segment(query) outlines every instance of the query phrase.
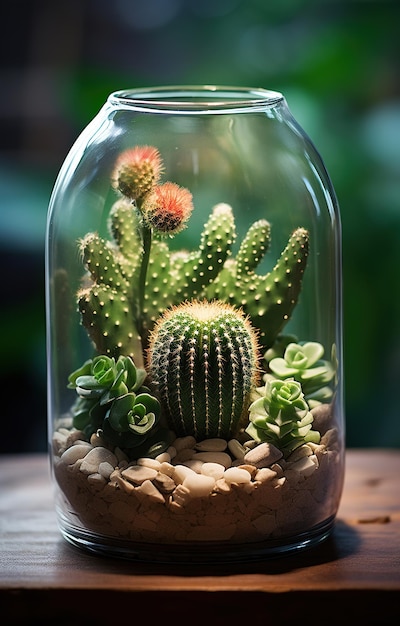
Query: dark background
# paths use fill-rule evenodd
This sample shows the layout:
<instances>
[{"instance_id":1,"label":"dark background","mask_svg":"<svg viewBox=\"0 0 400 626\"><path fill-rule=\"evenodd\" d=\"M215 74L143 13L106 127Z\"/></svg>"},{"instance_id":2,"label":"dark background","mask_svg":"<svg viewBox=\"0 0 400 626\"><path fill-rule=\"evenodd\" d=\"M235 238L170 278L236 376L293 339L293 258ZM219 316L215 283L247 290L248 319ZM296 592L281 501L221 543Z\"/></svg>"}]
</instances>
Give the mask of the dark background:
<instances>
[{"instance_id":1,"label":"dark background","mask_svg":"<svg viewBox=\"0 0 400 626\"><path fill-rule=\"evenodd\" d=\"M158 85L189 84L218 84L259 87L282 91L293 114L320 150L335 187L341 209L343 229L343 260L345 379L347 439L348 447L400 447L400 215L400 4L395 0L71 0L64 2L15 0L2 6L0 48L0 261L3 273L0 304L0 375L2 394L0 452L46 451L47 447L46 422L46 370L44 281L44 243L47 206L57 172L76 137L98 111L110 92L120 89Z\"/></svg>"}]
</instances>

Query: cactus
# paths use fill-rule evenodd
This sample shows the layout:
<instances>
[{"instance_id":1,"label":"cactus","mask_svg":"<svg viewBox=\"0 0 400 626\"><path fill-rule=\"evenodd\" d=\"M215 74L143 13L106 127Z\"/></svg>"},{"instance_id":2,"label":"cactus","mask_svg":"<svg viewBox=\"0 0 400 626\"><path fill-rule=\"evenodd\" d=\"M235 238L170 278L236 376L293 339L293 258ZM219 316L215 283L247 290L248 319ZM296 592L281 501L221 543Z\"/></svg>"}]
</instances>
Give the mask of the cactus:
<instances>
[{"instance_id":1,"label":"cactus","mask_svg":"<svg viewBox=\"0 0 400 626\"><path fill-rule=\"evenodd\" d=\"M140 358L147 346L147 337L157 319L167 307L201 295L206 287L217 275L227 258L235 236L232 210L226 205L217 205L212 212L201 235L199 249L191 253L171 253L164 239L153 238L149 258L142 307L139 306L139 277L142 252L138 230L140 223L138 217L131 204L119 199L110 211L109 228L115 242L111 243L93 233L88 233L79 244L83 261L91 278L92 286L81 289L78 294L78 306L82 317L82 321L98 352L117 357L121 354L128 355L135 359L137 365L141 366Z\"/></svg>"},{"instance_id":2,"label":"cactus","mask_svg":"<svg viewBox=\"0 0 400 626\"><path fill-rule=\"evenodd\" d=\"M256 384L258 349L256 334L249 321L241 311L219 301L193 301L168 309L157 323L151 335L148 357L148 368L152 381L156 384L169 426L178 435L193 435L197 440L215 437L229 438L238 433L243 415L247 418L247 410L251 391Z\"/></svg>"},{"instance_id":3,"label":"cactus","mask_svg":"<svg viewBox=\"0 0 400 626\"><path fill-rule=\"evenodd\" d=\"M254 401L249 408L249 416L250 422L245 432L258 442L270 442L283 452L286 459L294 449L307 442L320 443L320 432L312 430L313 416L304 397L301 384L293 379L281 380L267 379L262 396Z\"/></svg>"},{"instance_id":4,"label":"cactus","mask_svg":"<svg viewBox=\"0 0 400 626\"><path fill-rule=\"evenodd\" d=\"M231 436L248 421L247 409L256 386L258 359L258 342L266 350L271 347L297 304L308 254L308 232L302 227L294 231L274 268L265 275L256 274L256 270L270 246L271 226L266 220L256 221L249 229L233 259L231 251L236 236L233 212L229 205L221 203L214 207L202 231L198 250L170 250L168 241L185 227L193 209L191 192L171 182L160 183L163 164L157 149L149 146L137 146L122 153L116 162L111 178L112 187L122 196L112 205L108 219L109 239L88 232L78 244L86 272L77 299L82 323L94 344L97 354L119 363L121 358L130 358L140 370L148 357L150 376L157 385L168 421L177 434L193 433L196 437ZM104 412L105 403L94 402L96 394L89 394L77 385L79 398L74 409L74 421L88 428L100 427L114 443L129 445L141 431L153 430L153 401L145 397L137 406L135 391L127 391Z\"/></svg>"},{"instance_id":5,"label":"cactus","mask_svg":"<svg viewBox=\"0 0 400 626\"><path fill-rule=\"evenodd\" d=\"M308 255L308 231L303 228L296 228L272 271L263 276L258 275L254 271L268 249L270 234L270 227L268 221L260 220L252 225L242 243L235 260L229 259L220 275L207 289L207 297L225 300L234 306L242 306L243 310L250 316L254 325L260 332L260 341L265 349L269 348L286 323L290 318L299 296Z\"/></svg>"}]
</instances>

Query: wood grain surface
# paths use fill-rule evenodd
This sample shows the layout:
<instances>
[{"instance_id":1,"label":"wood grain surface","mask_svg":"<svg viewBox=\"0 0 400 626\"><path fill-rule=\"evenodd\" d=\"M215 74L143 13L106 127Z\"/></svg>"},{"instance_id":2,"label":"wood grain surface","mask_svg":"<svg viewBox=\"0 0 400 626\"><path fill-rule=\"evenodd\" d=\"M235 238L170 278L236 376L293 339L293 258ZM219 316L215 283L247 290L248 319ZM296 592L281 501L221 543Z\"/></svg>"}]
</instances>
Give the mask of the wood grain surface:
<instances>
[{"instance_id":1,"label":"wood grain surface","mask_svg":"<svg viewBox=\"0 0 400 626\"><path fill-rule=\"evenodd\" d=\"M400 613L400 450L356 449L347 451L345 488L333 534L321 545L294 555L252 563L222 565L216 560L215 564L205 566L139 563L92 555L71 546L60 536L55 515L48 458L44 455L3 455L0 459L0 603L3 624L110 625L117 620L117 624L155 623L182 624L190 626L217 624L304 624L308 622L328 624L391 624Z\"/></svg>"}]
</instances>

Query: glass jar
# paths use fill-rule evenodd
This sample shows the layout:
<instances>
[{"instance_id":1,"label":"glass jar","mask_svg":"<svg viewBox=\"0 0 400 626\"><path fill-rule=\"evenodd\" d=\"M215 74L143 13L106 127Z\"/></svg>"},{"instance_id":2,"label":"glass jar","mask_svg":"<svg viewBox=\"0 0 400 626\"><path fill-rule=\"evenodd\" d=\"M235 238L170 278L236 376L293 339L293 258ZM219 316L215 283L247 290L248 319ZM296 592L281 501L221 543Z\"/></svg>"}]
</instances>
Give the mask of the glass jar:
<instances>
[{"instance_id":1,"label":"glass jar","mask_svg":"<svg viewBox=\"0 0 400 626\"><path fill-rule=\"evenodd\" d=\"M48 356L48 403L51 462L60 532L70 543L98 553L157 562L227 562L269 557L316 545L331 534L341 495L344 471L344 420L342 390L341 238L339 210L332 185L318 152L292 116L282 94L261 89L204 86L156 88L115 92L71 148L57 179L49 206L46 257Z\"/></svg>"}]
</instances>

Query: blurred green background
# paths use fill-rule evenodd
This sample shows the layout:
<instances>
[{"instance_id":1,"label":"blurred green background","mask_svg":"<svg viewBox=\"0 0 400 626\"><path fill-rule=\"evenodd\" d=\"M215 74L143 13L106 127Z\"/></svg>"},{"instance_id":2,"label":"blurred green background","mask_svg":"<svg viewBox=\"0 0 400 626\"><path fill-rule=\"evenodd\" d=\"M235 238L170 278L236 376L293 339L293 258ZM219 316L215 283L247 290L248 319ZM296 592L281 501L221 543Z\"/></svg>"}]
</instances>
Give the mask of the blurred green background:
<instances>
[{"instance_id":1,"label":"blurred green background","mask_svg":"<svg viewBox=\"0 0 400 626\"><path fill-rule=\"evenodd\" d=\"M282 91L293 114L317 146L327 166L338 197L342 215L346 421L348 447L400 447L400 411L397 396L400 386L400 6L396 0L71 0L67 2L14 0L2 9L0 129L0 254L3 271L0 313L0 370L3 394L0 452L46 451L47 447L46 422L46 371L44 281L44 243L47 206L56 175L73 141L97 112L110 92L120 89L157 85L190 84L218 84L259 87Z\"/></svg>"}]
</instances>

